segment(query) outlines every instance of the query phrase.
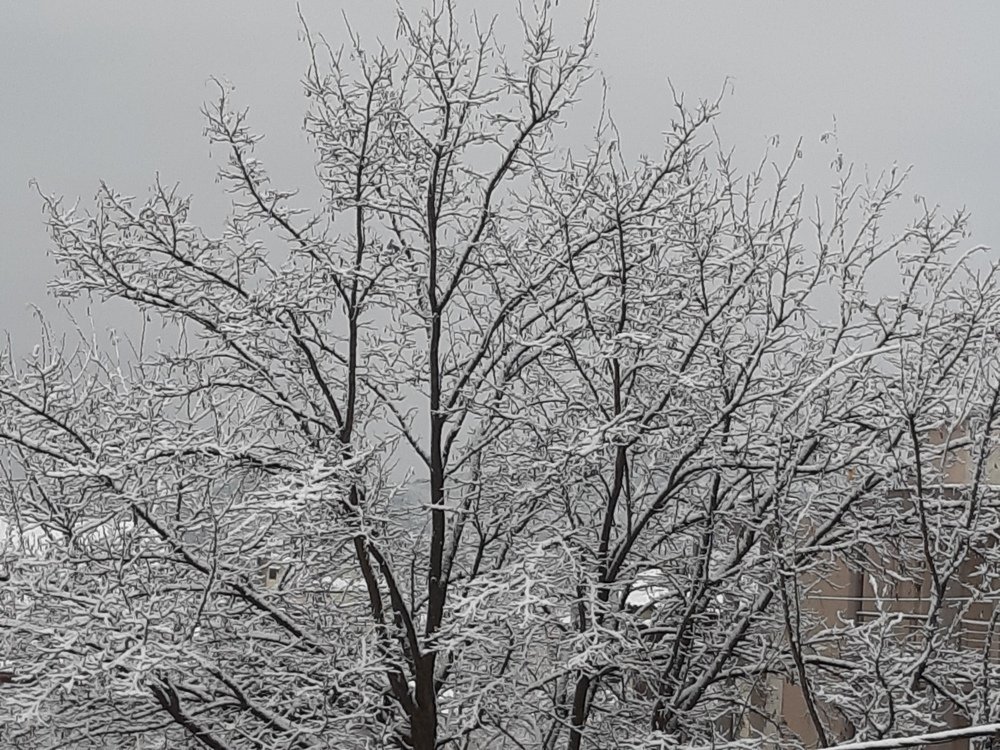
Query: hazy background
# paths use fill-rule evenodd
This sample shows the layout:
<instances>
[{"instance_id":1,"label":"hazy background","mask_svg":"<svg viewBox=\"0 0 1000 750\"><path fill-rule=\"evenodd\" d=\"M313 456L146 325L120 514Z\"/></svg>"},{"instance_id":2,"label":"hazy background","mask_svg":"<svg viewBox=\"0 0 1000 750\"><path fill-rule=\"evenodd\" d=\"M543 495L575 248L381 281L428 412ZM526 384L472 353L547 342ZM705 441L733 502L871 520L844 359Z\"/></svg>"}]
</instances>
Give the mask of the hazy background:
<instances>
[{"instance_id":1,"label":"hazy background","mask_svg":"<svg viewBox=\"0 0 1000 750\"><path fill-rule=\"evenodd\" d=\"M831 176L818 166L828 161L832 150L818 141L837 117L840 146L848 158L879 171L893 162L915 165L906 195L918 193L950 210L966 205L972 212L975 241L1000 247L1000 138L1000 46L1000 2L877 2L677 2L661 0L605 0L600 9L595 62L609 83L609 100L628 152L655 151L669 114L668 78L692 99L716 97L728 76L734 84L717 127L745 164L758 159L772 136L781 135L781 155L802 135L808 166L798 174L809 192L823 192ZM236 103L251 106L251 123L268 137L259 149L278 186L312 185L312 153L300 129L305 104L299 84L308 60L294 3L257 0L85 2L0 0L0 325L9 330L20 350L35 336L29 303L53 310L44 285L53 274L38 196L28 185L35 178L43 190L89 201L101 178L127 194L144 196L155 175L193 195L193 217L211 231L220 226L227 200L214 179L219 152L212 157L202 133L201 103L213 96L212 75L236 85ZM393 39L395 4L386 0L302 0L300 6L311 28L337 46L345 39L343 14L365 40ZM504 29L513 28L514 2L459 2L459 10L501 15ZM563 38L571 40L586 2L562 0ZM592 118L601 93L597 83L579 110L582 119Z\"/></svg>"}]
</instances>

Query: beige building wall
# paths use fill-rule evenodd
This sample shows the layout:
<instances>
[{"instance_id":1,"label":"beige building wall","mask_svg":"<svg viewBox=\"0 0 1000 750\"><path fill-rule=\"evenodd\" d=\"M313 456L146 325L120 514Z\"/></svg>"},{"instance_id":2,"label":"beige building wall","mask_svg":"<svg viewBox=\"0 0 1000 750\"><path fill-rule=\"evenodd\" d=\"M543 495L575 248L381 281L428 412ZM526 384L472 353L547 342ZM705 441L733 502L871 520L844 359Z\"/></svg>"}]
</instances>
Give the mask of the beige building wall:
<instances>
[{"instance_id":1,"label":"beige building wall","mask_svg":"<svg viewBox=\"0 0 1000 750\"><path fill-rule=\"evenodd\" d=\"M852 620L857 617L859 598L863 578L844 564L835 565L832 572L814 584L808 603L810 609L819 614L824 622L833 625L844 619ZM785 680L781 686L781 715L790 730L800 737L808 747L820 747L819 739L807 706L801 685ZM817 707L823 724L827 729L829 741L834 742L834 738L849 737L854 733L839 713L821 705ZM840 654L832 653L827 656L836 657Z\"/></svg>"},{"instance_id":2,"label":"beige building wall","mask_svg":"<svg viewBox=\"0 0 1000 750\"><path fill-rule=\"evenodd\" d=\"M869 550L870 570L851 569L846 560L835 561L833 572L820 581L814 581L807 599L808 608L831 626L842 620L861 620L875 616L873 580L877 581L883 595L883 605L903 615L901 638L919 634L919 628L927 614L931 591L931 576L925 571L900 571L898 549ZM931 435L929 445L935 447L947 445L947 455L937 463L936 470L926 481L935 493L953 493L975 482L975 464L977 458L964 443L967 436L963 429L946 434L939 432ZM808 747L819 747L818 739L800 685L786 680L781 682L779 715L790 730L800 737ZM979 653L985 652L989 625L994 612L994 602L981 601L969 605L964 613L960 636L962 645ZM963 562L957 574L949 583L946 596L951 601L968 601L968 590L981 588L982 559L973 552ZM832 710L819 707L831 744L838 744L853 733L842 717ZM1000 488L1000 450L987 457L980 482ZM969 739L933 745L935 750L969 750ZM967 724L961 716L942 716L955 729ZM911 492L898 492L900 503L912 503ZM1000 660L1000 645L994 645L990 657ZM956 616L956 608L947 608L944 616ZM887 570L904 575L885 576Z\"/></svg>"}]
</instances>

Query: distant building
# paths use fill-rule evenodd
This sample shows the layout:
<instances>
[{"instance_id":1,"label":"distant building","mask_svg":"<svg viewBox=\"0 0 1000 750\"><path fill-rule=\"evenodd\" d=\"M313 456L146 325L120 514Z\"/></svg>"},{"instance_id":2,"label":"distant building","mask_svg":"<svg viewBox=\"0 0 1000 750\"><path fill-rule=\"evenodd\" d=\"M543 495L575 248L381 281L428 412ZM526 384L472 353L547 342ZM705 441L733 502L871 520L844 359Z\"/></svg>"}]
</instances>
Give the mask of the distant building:
<instances>
[{"instance_id":1,"label":"distant building","mask_svg":"<svg viewBox=\"0 0 1000 750\"><path fill-rule=\"evenodd\" d=\"M911 653L924 648L923 627L927 620L934 585L927 567L901 564L903 545L912 550L922 539L910 530L902 532L895 546L870 550L860 559L834 561L834 569L811 587L804 604L828 627L834 628L845 622L865 623L887 612L899 616L893 632L904 651ZM986 659L1000 661L1000 644L992 636L995 601L988 598L974 597L972 593L983 589L983 562L976 550L969 550L959 562L957 572L948 580L939 617L954 636L951 646L975 653ZM801 686L787 679L775 679L758 701L768 704L766 713L781 717L782 722L809 746L818 747L818 741ZM932 468L935 478L925 489L925 497L932 496L937 501L956 498L974 483L974 461L966 446L948 450L945 460ZM853 730L837 710L824 706L817 706L832 735L831 744L842 742L853 735ZM1000 487L1000 457L999 453L989 457L979 481L981 486ZM914 489L903 489L889 493L912 511L916 502ZM968 721L951 711L935 718L951 728L967 727ZM934 750L968 750L971 744L967 738L934 745ZM931 436L930 445L941 446L945 439L943 433ZM952 432L949 441L964 437L963 433Z\"/></svg>"}]
</instances>

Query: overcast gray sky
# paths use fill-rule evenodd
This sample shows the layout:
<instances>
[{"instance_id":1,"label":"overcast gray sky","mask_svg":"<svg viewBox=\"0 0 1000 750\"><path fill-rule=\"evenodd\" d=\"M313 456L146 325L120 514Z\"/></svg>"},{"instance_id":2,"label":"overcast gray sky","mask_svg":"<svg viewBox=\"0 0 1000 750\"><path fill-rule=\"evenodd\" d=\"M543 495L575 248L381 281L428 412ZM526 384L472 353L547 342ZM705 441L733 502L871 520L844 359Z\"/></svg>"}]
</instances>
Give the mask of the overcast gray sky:
<instances>
[{"instance_id":1,"label":"overcast gray sky","mask_svg":"<svg viewBox=\"0 0 1000 750\"><path fill-rule=\"evenodd\" d=\"M760 156L769 137L778 133L786 145L803 135L807 157L829 153L818 141L836 115L841 146L849 158L877 169L896 161L915 166L908 189L948 208L969 207L976 241L1000 248L1000 49L995 41L1000 24L1000 2L979 2L675 2L671 0L603 0L599 16L596 63L610 83L609 100L627 145L634 151L655 149L668 112L667 79L691 97L715 97L727 75L735 82L719 126L725 140L749 161ZM0 0L0 195L4 224L0 239L0 322L21 344L34 335L28 303L51 309L44 286L55 270L45 256L46 240L38 196L27 185L34 177L46 191L89 200L102 178L123 192L144 196L156 172L194 196L194 216L211 227L218 225L226 207L202 131L201 103L212 96L210 76L224 77L236 86L237 102L251 106L252 122L268 136L261 153L280 186L311 181L311 151L300 130L304 104L299 85L307 60L294 3L257 0L110 1ZM394 36L394 3L387 0L301 0L301 8L314 32L322 32L335 45L344 38L342 12L365 39ZM510 15L514 2L459 3L459 7ZM808 170L800 176L810 191L821 192L828 176ZM570 15L586 6L579 0L561 0L560 13Z\"/></svg>"}]
</instances>

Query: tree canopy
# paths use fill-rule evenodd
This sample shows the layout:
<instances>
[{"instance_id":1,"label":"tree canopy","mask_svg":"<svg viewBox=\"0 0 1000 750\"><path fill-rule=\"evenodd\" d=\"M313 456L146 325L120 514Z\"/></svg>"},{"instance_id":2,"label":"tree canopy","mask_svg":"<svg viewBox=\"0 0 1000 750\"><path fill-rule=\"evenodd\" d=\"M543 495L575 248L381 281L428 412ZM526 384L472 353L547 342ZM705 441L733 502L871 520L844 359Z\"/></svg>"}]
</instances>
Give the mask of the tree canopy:
<instances>
[{"instance_id":1,"label":"tree canopy","mask_svg":"<svg viewBox=\"0 0 1000 750\"><path fill-rule=\"evenodd\" d=\"M148 321L142 335L116 349L44 333L32 356L0 363L4 582L0 583L0 739L10 748L556 748L749 747L766 735L789 745L934 730L947 711L978 724L997 720L996 665L961 635L969 605L993 596L997 509L990 471L997 425L1000 310L996 261L968 241L965 218L920 203L915 221L894 231L883 226L902 193L902 170L859 179L834 147L833 187L814 202L793 177L799 154L743 172L712 134L719 103L677 104L658 155L626 159L611 114L603 113L586 148L568 149L562 128L579 96L592 95L592 16L574 43L559 43L546 4L524 22L521 50L502 49L488 23L466 22L451 4L401 17L396 45L365 48L352 36L341 50L310 34L304 89L323 205L312 208L268 177L248 115L224 86L205 110L208 139L227 153L219 177L234 200L224 233L210 238L189 220L190 198L159 182L142 201L103 185L89 208L43 196L61 297L127 301ZM869 616L828 621L810 603L840 568L877 572L884 550L892 549L895 580L930 580L923 620L905 627L880 581ZM798 686L815 738L794 736L772 697L784 681Z\"/></svg>"}]
</instances>

